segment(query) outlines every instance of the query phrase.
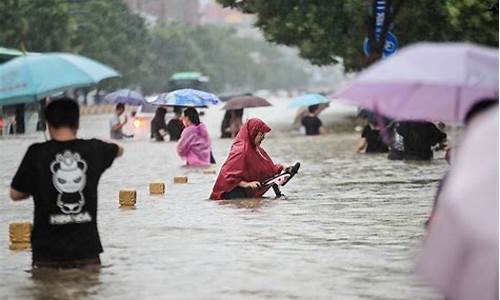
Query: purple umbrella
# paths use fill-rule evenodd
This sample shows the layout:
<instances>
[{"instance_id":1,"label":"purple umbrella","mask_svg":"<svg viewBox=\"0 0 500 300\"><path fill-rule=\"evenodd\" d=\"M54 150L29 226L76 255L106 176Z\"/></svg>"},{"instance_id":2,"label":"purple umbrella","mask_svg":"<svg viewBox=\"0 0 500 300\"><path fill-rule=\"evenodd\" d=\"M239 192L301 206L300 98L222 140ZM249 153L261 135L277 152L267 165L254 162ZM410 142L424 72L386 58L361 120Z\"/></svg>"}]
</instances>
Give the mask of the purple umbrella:
<instances>
[{"instance_id":1,"label":"purple umbrella","mask_svg":"<svg viewBox=\"0 0 500 300\"><path fill-rule=\"evenodd\" d=\"M135 91L128 89L121 89L108 94L104 97L104 101L111 103L121 103L129 105L139 106L145 103L145 98L139 93Z\"/></svg>"},{"instance_id":2,"label":"purple umbrella","mask_svg":"<svg viewBox=\"0 0 500 300\"><path fill-rule=\"evenodd\" d=\"M383 60L366 69L346 87L333 94L334 98L347 103L357 105L393 118L437 121L462 121L468 110L478 101L484 98L498 98L499 84L498 49L479 46L468 43L420 43L404 48L392 57Z\"/></svg>"},{"instance_id":3,"label":"purple umbrella","mask_svg":"<svg viewBox=\"0 0 500 300\"><path fill-rule=\"evenodd\" d=\"M457 152L439 198L435 214L430 225L428 234L425 239L423 248L418 260L417 271L434 287L448 299L498 299L498 268L499 258L498 254L499 224L499 148L498 106L474 119L466 131L463 143Z\"/></svg>"},{"instance_id":4,"label":"purple umbrella","mask_svg":"<svg viewBox=\"0 0 500 300\"><path fill-rule=\"evenodd\" d=\"M226 103L222 109L225 110L235 110L253 107L260 107L271 106L273 105L263 98L255 96L238 96L240 97L235 97L231 99Z\"/></svg>"}]
</instances>

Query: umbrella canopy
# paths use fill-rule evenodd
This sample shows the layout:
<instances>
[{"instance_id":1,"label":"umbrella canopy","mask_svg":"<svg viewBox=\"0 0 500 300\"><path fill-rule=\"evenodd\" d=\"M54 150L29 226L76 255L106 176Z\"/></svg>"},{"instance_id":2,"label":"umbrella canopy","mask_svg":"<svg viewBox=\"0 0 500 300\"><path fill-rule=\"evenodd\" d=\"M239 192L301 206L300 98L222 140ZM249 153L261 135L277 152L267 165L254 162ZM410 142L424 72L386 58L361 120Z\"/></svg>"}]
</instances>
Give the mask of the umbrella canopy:
<instances>
[{"instance_id":1,"label":"umbrella canopy","mask_svg":"<svg viewBox=\"0 0 500 300\"><path fill-rule=\"evenodd\" d=\"M232 99L233 98L243 96L252 96L252 93L248 92L236 92L238 93L232 92L228 92L230 93L223 93L218 95L218 97L222 102L226 102Z\"/></svg>"},{"instance_id":2,"label":"umbrella canopy","mask_svg":"<svg viewBox=\"0 0 500 300\"><path fill-rule=\"evenodd\" d=\"M498 299L498 271L499 255L498 251L499 229L499 148L498 106L473 119L466 131L462 145L458 149L438 200L435 213L418 259L417 272L448 299Z\"/></svg>"},{"instance_id":3,"label":"umbrella canopy","mask_svg":"<svg viewBox=\"0 0 500 300\"><path fill-rule=\"evenodd\" d=\"M235 97L231 99L226 103L222 109L225 110L234 110L247 108L254 107L262 107L271 106L273 105L263 98L255 96L242 96L238 97Z\"/></svg>"},{"instance_id":4,"label":"umbrella canopy","mask_svg":"<svg viewBox=\"0 0 500 300\"><path fill-rule=\"evenodd\" d=\"M393 118L435 121L462 121L470 108L478 101L484 98L498 98L499 84L498 49L479 46L468 43L419 43L404 48L393 56L378 62L364 71L346 87L333 94L340 101L360 106Z\"/></svg>"},{"instance_id":5,"label":"umbrella canopy","mask_svg":"<svg viewBox=\"0 0 500 300\"><path fill-rule=\"evenodd\" d=\"M163 93L159 95L150 104L169 106L194 107L206 107L209 105L216 105L221 101L213 94L198 90L192 89L180 89L167 93Z\"/></svg>"},{"instance_id":6,"label":"umbrella canopy","mask_svg":"<svg viewBox=\"0 0 500 300\"><path fill-rule=\"evenodd\" d=\"M65 53L48 53L46 54L22 56L14 59L4 64L0 65L0 105L33 102L48 96L71 88L75 88L93 85L104 79L119 76L121 75L115 70L94 60L81 56Z\"/></svg>"},{"instance_id":7,"label":"umbrella canopy","mask_svg":"<svg viewBox=\"0 0 500 300\"><path fill-rule=\"evenodd\" d=\"M104 97L104 101L111 103L118 104L116 103L121 103L129 105L133 105L137 106L142 105L146 101L144 97L139 93L135 91L128 89L121 89L108 94Z\"/></svg>"},{"instance_id":8,"label":"umbrella canopy","mask_svg":"<svg viewBox=\"0 0 500 300\"><path fill-rule=\"evenodd\" d=\"M294 108L313 105L324 103L329 103L330 99L320 94L307 94L302 96L295 98L289 103L288 107L290 108Z\"/></svg>"}]
</instances>

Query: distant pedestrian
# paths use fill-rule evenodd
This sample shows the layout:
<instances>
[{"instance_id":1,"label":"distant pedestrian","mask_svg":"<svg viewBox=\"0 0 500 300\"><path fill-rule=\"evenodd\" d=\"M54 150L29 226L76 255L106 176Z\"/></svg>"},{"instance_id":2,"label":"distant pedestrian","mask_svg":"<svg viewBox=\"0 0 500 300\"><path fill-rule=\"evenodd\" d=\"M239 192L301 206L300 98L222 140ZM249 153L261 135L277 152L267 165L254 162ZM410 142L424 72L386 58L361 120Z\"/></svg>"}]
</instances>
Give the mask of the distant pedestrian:
<instances>
[{"instance_id":1,"label":"distant pedestrian","mask_svg":"<svg viewBox=\"0 0 500 300\"><path fill-rule=\"evenodd\" d=\"M174 118L170 119L167 125L167 131L170 137L170 141L177 141L180 139L182 131L184 130L184 126L182 120L181 121L182 113L182 108L180 107L175 106L174 109Z\"/></svg>"},{"instance_id":2,"label":"distant pedestrian","mask_svg":"<svg viewBox=\"0 0 500 300\"><path fill-rule=\"evenodd\" d=\"M128 121L126 114L124 116L124 120L122 121L120 120L120 116L124 114L125 112L125 105L122 103L118 103L115 108L115 112L112 117L110 121L110 138L113 139L122 139L125 137L132 137L134 136L124 134L123 132L123 128L126 124Z\"/></svg>"},{"instance_id":3,"label":"distant pedestrian","mask_svg":"<svg viewBox=\"0 0 500 300\"><path fill-rule=\"evenodd\" d=\"M244 110L242 109L231 110L230 130L231 136L233 139L238 133L243 124L243 114Z\"/></svg>"},{"instance_id":4,"label":"distant pedestrian","mask_svg":"<svg viewBox=\"0 0 500 300\"><path fill-rule=\"evenodd\" d=\"M79 108L76 102L68 98L62 98L49 103L45 110L46 121L51 140L41 143L32 144L28 149L11 183L10 196L13 200L22 200L33 196L34 204L34 222L31 236L32 262L34 267L72 268L88 265L100 265L99 255L103 250L100 240L97 227L97 193L99 180L103 172L112 165L115 158L122 155L123 148L113 143L107 143L97 139L78 139L77 134L79 126Z\"/></svg>"},{"instance_id":5,"label":"distant pedestrian","mask_svg":"<svg viewBox=\"0 0 500 300\"><path fill-rule=\"evenodd\" d=\"M177 151L182 160L186 161L186 164L190 166L206 166L211 164L211 140L209 134L205 125L200 122L198 113L195 109L190 107L185 110L183 119L185 127L177 144Z\"/></svg>"},{"instance_id":6,"label":"distant pedestrian","mask_svg":"<svg viewBox=\"0 0 500 300\"><path fill-rule=\"evenodd\" d=\"M389 159L421 160L431 160L433 157L432 147L446 140L447 135L436 127L433 123L427 122L405 121L396 123L394 129L394 141L389 152Z\"/></svg>"},{"instance_id":7,"label":"distant pedestrian","mask_svg":"<svg viewBox=\"0 0 500 300\"><path fill-rule=\"evenodd\" d=\"M384 143L379 129L377 125L372 122L368 122L364 127L356 150L359 153L363 152L368 153L384 153L388 152L388 146Z\"/></svg>"},{"instance_id":8,"label":"distant pedestrian","mask_svg":"<svg viewBox=\"0 0 500 300\"><path fill-rule=\"evenodd\" d=\"M156 109L155 114L152 120L151 121L151 137L157 141L164 141L164 136L168 134L167 129L167 125L165 121L166 109L162 107L160 107Z\"/></svg>"},{"instance_id":9,"label":"distant pedestrian","mask_svg":"<svg viewBox=\"0 0 500 300\"><path fill-rule=\"evenodd\" d=\"M326 133L326 131L323 127L321 120L319 119L317 115L319 106L317 103L316 105L312 105L308 107L308 114L304 117L302 118L301 123L303 127L304 125L306 135L317 135Z\"/></svg>"},{"instance_id":10,"label":"distant pedestrian","mask_svg":"<svg viewBox=\"0 0 500 300\"><path fill-rule=\"evenodd\" d=\"M232 111L230 110L226 110L222 121L220 131L221 129L221 134L220 138L222 139L227 138L231 138L230 121L231 121Z\"/></svg>"}]
</instances>

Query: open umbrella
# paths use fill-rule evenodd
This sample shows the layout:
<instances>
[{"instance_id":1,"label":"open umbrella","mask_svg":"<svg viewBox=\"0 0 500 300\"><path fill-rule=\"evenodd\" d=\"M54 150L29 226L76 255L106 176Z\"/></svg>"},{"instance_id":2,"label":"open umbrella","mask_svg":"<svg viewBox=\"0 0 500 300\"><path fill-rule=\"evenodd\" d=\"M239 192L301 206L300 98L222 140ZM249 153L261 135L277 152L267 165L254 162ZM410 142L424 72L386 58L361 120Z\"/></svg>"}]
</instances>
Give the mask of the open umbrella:
<instances>
[{"instance_id":1,"label":"open umbrella","mask_svg":"<svg viewBox=\"0 0 500 300\"><path fill-rule=\"evenodd\" d=\"M430 227L418 259L417 272L448 299L498 299L498 271L499 255L498 251L499 231L499 145L498 108L496 107L472 120L466 131L462 146L458 148L456 155L442 189Z\"/></svg>"},{"instance_id":2,"label":"open umbrella","mask_svg":"<svg viewBox=\"0 0 500 300\"><path fill-rule=\"evenodd\" d=\"M14 59L4 64L0 65L0 105L34 102L48 96L71 88L75 88L93 85L104 79L114 77L121 76L117 71L94 60L81 56L65 53L49 53L45 54L22 56Z\"/></svg>"},{"instance_id":3,"label":"open umbrella","mask_svg":"<svg viewBox=\"0 0 500 300\"><path fill-rule=\"evenodd\" d=\"M226 102L232 99L233 98L243 96L252 96L252 93L248 92L227 92L229 93L224 93L217 95L221 102Z\"/></svg>"},{"instance_id":4,"label":"open umbrella","mask_svg":"<svg viewBox=\"0 0 500 300\"><path fill-rule=\"evenodd\" d=\"M198 90L192 89L180 89L167 93L162 93L151 102L151 104L169 106L194 107L206 107L209 105L216 105L221 101L213 94Z\"/></svg>"},{"instance_id":5,"label":"open umbrella","mask_svg":"<svg viewBox=\"0 0 500 300\"><path fill-rule=\"evenodd\" d=\"M116 103L121 103L129 105L133 105L137 106L142 105L146 101L144 97L139 93L135 91L128 89L121 89L108 94L104 97L104 101L111 103L118 104Z\"/></svg>"},{"instance_id":6,"label":"open umbrella","mask_svg":"<svg viewBox=\"0 0 500 300\"><path fill-rule=\"evenodd\" d=\"M325 103L329 103L331 100L324 96L320 94L312 93L314 94L308 94L295 98L289 103L288 107L290 108L294 108L313 105Z\"/></svg>"},{"instance_id":7,"label":"open umbrella","mask_svg":"<svg viewBox=\"0 0 500 300\"><path fill-rule=\"evenodd\" d=\"M234 110L247 108L254 107L262 107L271 106L273 105L263 98L255 96L238 96L240 97L235 97L231 99L226 103L222 109L225 110Z\"/></svg>"},{"instance_id":8,"label":"open umbrella","mask_svg":"<svg viewBox=\"0 0 500 300\"><path fill-rule=\"evenodd\" d=\"M346 87L333 94L340 101L360 106L392 118L437 121L462 121L468 110L478 101L484 98L498 98L499 86L498 48L490 48L467 43L420 43L404 48L393 56L378 62L364 71L358 76Z\"/></svg>"}]
</instances>

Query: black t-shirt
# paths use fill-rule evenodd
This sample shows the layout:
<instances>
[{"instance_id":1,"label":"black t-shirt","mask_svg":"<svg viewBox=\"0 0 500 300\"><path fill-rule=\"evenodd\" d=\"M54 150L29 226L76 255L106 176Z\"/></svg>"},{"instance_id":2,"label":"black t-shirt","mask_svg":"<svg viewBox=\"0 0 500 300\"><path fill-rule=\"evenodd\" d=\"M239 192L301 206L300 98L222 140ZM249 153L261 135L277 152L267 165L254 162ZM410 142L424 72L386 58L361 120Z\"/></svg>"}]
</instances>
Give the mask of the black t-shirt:
<instances>
[{"instance_id":1,"label":"black t-shirt","mask_svg":"<svg viewBox=\"0 0 500 300\"><path fill-rule=\"evenodd\" d=\"M319 130L322 125L321 121L318 117L314 116L307 116L303 118L301 122L304 127L305 127L306 135L318 135L320 134Z\"/></svg>"},{"instance_id":2,"label":"black t-shirt","mask_svg":"<svg viewBox=\"0 0 500 300\"><path fill-rule=\"evenodd\" d=\"M170 120L167 125L167 130L170 136L170 141L178 141L184 128L183 122L178 119L174 118Z\"/></svg>"},{"instance_id":3,"label":"black t-shirt","mask_svg":"<svg viewBox=\"0 0 500 300\"><path fill-rule=\"evenodd\" d=\"M380 135L380 131L377 129L373 129L368 125L366 125L363 129L361 136L362 137L366 139L367 143L366 152L368 153L387 152L388 148L383 142Z\"/></svg>"},{"instance_id":4,"label":"black t-shirt","mask_svg":"<svg viewBox=\"0 0 500 300\"><path fill-rule=\"evenodd\" d=\"M34 200L34 224L31 239L33 261L67 261L97 257L103 251L97 228L97 188L100 177L105 170L110 167L118 152L118 145L94 139L88 140L77 139L63 142L53 140L34 144L29 147L11 183L12 189L31 194Z\"/></svg>"},{"instance_id":5,"label":"black t-shirt","mask_svg":"<svg viewBox=\"0 0 500 300\"><path fill-rule=\"evenodd\" d=\"M408 121L406 122L400 122L397 128L398 133L402 135L404 139L405 158L412 160L428 160L433 157L432 146L446 139L446 134L438 129L433 123L427 122L412 122Z\"/></svg>"}]
</instances>

